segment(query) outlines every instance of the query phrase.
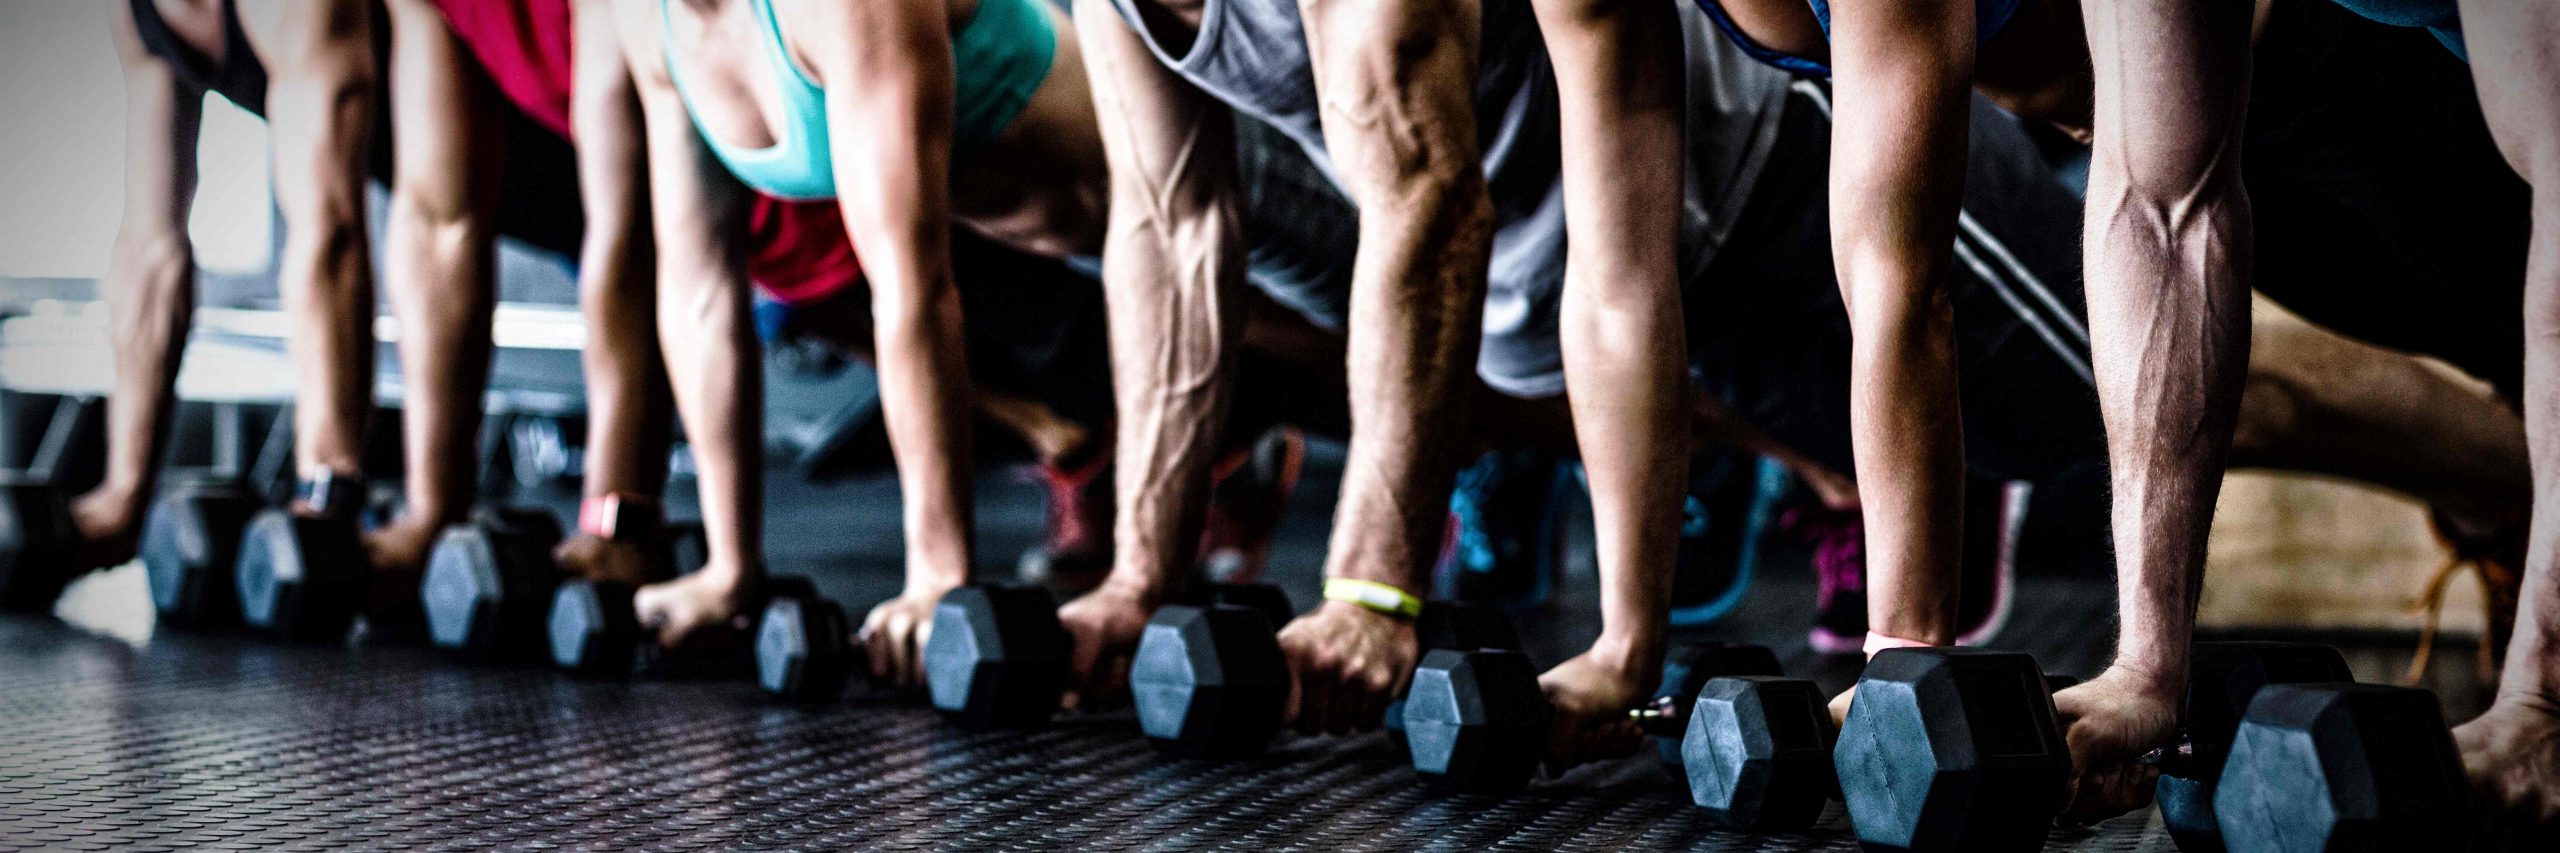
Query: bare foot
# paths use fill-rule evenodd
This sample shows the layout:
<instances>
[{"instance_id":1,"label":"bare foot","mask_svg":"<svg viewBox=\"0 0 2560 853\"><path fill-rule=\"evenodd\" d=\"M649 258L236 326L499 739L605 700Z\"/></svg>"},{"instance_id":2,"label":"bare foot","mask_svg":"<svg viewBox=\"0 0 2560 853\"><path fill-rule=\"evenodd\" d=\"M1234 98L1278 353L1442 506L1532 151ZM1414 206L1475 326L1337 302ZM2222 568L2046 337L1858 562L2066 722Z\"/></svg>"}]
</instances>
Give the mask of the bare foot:
<instances>
[{"instance_id":1,"label":"bare foot","mask_svg":"<svg viewBox=\"0 0 2560 853\"><path fill-rule=\"evenodd\" d=\"M749 626L748 606L761 590L761 573L751 580L735 569L713 565L678 578L641 587L635 595L634 604L640 623L655 632L660 647L673 650L694 641L707 629L743 633Z\"/></svg>"},{"instance_id":2,"label":"bare foot","mask_svg":"<svg viewBox=\"0 0 2560 853\"><path fill-rule=\"evenodd\" d=\"M74 498L69 509L74 534L78 541L75 568L82 570L118 566L136 559L142 521L129 496L111 493L102 489Z\"/></svg>"},{"instance_id":3,"label":"bare foot","mask_svg":"<svg viewBox=\"0 0 2560 853\"><path fill-rule=\"evenodd\" d=\"M2468 776L2484 807L2486 819L2504 843L2504 849L2553 849L2560 844L2560 702L2526 693L2511 693L2501 696L2484 715L2452 730Z\"/></svg>"},{"instance_id":4,"label":"bare foot","mask_svg":"<svg viewBox=\"0 0 2560 853\"><path fill-rule=\"evenodd\" d=\"M593 580L645 584L665 578L673 570L656 557L651 548L636 543L619 542L590 534L580 533L570 537L556 549L553 556L565 576Z\"/></svg>"}]
</instances>

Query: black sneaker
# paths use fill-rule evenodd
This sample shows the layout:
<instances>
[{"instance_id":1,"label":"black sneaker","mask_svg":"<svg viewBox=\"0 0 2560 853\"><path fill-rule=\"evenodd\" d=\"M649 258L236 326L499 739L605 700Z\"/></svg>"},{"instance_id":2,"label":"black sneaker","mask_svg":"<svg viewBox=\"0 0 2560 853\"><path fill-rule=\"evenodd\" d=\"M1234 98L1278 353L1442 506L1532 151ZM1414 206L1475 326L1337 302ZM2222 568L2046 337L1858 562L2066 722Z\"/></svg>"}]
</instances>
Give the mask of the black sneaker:
<instances>
[{"instance_id":1,"label":"black sneaker","mask_svg":"<svg viewBox=\"0 0 2560 853\"><path fill-rule=\"evenodd\" d=\"M1530 450L1491 451L1458 473L1451 499L1447 532L1435 569L1435 578L1447 597L1461 601L1495 603L1513 607L1536 605L1551 595L1563 563L1562 496L1571 483L1568 464L1552 454Z\"/></svg>"},{"instance_id":2,"label":"black sneaker","mask_svg":"<svg viewBox=\"0 0 2560 853\"><path fill-rule=\"evenodd\" d=\"M1756 574L1759 542L1773 522L1777 504L1789 490L1792 479L1784 467L1773 460L1733 451L1708 455L1693 463L1685 504L1668 623L1676 629L1709 625L1731 614L1745 598Z\"/></svg>"}]
</instances>

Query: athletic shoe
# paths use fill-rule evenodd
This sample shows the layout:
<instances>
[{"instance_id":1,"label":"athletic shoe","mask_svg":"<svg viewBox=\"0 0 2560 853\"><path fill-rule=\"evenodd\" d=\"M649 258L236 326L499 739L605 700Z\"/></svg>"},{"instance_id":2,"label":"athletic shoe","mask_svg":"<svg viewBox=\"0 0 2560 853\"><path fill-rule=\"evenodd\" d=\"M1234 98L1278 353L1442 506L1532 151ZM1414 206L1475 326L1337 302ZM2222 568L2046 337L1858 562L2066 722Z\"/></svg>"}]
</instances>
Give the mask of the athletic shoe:
<instances>
[{"instance_id":1,"label":"athletic shoe","mask_svg":"<svg viewBox=\"0 0 2560 853\"><path fill-rule=\"evenodd\" d=\"M1758 546L1792 480L1783 465L1762 457L1725 451L1694 462L1685 499L1669 619L1672 628L1692 628L1712 624L1733 612L1745 597L1756 573Z\"/></svg>"},{"instance_id":2,"label":"athletic shoe","mask_svg":"<svg viewBox=\"0 0 2560 853\"><path fill-rule=\"evenodd\" d=\"M1051 585L1078 591L1097 585L1110 567L1114 505L1113 455L1108 439L1091 442L1085 447L1056 460L1040 463L1036 475L1048 497L1044 543L1025 551L1018 563L1018 575L1024 582Z\"/></svg>"},{"instance_id":3,"label":"athletic shoe","mask_svg":"<svg viewBox=\"0 0 2560 853\"><path fill-rule=\"evenodd\" d=\"M1211 491L1200 547L1201 574L1214 583L1251 583L1258 579L1266 564L1274 535L1302 473L1306 442L1298 430L1283 426L1267 431L1249 447L1233 451L1219 461L1212 474Z\"/></svg>"},{"instance_id":4,"label":"athletic shoe","mask_svg":"<svg viewBox=\"0 0 2560 853\"><path fill-rule=\"evenodd\" d=\"M2446 562L2432 575L2412 609L2426 615L2419 644L2404 678L2418 684L2429 666L2448 584L2466 569L2478 573L2484 590L2485 623L2488 629L2478 652L2478 674L2483 680L2493 682L2511 636L2520 599L2521 574L2529 530L2528 523L2513 523L2479 535L2460 532L2460 526L2440 511L2430 513L2431 528L2450 553Z\"/></svg>"},{"instance_id":5,"label":"athletic shoe","mask_svg":"<svg viewBox=\"0 0 2560 853\"><path fill-rule=\"evenodd\" d=\"M1807 638L1812 650L1824 654L1861 654L1867 630L1863 517L1856 511L1832 510L1813 500L1782 513L1778 527L1793 539L1813 546L1812 565L1818 582L1814 621Z\"/></svg>"},{"instance_id":6,"label":"athletic shoe","mask_svg":"<svg viewBox=\"0 0 2560 853\"><path fill-rule=\"evenodd\" d=\"M1447 532L1433 575L1446 597L1461 601L1493 603L1516 607L1540 604L1552 593L1562 566L1561 498L1571 481L1567 464L1551 454L1529 450L1491 451L1458 473L1452 494Z\"/></svg>"}]
</instances>

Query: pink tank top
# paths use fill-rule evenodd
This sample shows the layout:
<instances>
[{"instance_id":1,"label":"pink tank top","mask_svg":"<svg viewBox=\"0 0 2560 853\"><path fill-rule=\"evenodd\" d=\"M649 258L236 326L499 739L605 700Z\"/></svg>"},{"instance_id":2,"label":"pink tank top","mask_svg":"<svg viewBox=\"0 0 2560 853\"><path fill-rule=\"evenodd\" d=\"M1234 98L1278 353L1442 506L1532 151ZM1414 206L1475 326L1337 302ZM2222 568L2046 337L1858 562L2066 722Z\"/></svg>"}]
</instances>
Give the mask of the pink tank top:
<instances>
[{"instance_id":1,"label":"pink tank top","mask_svg":"<svg viewBox=\"0 0 2560 853\"><path fill-rule=\"evenodd\" d=\"M529 118L567 139L574 137L569 119L573 74L573 23L569 0L436 0L450 27L509 101ZM862 273L834 201L791 202L758 195L750 215L751 247L749 275L774 300L801 305L827 298L861 283Z\"/></svg>"}]
</instances>

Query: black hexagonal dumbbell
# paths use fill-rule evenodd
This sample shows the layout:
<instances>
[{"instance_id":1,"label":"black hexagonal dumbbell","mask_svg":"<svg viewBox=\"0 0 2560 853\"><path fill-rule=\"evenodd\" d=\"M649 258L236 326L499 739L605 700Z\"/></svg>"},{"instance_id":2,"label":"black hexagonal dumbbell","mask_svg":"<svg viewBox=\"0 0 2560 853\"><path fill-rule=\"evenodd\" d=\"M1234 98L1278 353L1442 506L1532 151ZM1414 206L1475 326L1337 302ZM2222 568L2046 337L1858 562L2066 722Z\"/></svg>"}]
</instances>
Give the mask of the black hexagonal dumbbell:
<instances>
[{"instance_id":1,"label":"black hexagonal dumbbell","mask_svg":"<svg viewBox=\"0 0 2560 853\"><path fill-rule=\"evenodd\" d=\"M725 678L755 675L755 652L746 641L760 635L760 630L736 643L706 641L684 649L663 650L639 619L634 602L638 586L623 582L578 579L561 582L551 597L545 625L551 662L561 670L586 678L618 678L636 675L685 678ZM761 602L749 610L761 615L773 599L816 599L815 587L806 577L778 575L765 578Z\"/></svg>"},{"instance_id":2,"label":"black hexagonal dumbbell","mask_svg":"<svg viewBox=\"0 0 2560 853\"><path fill-rule=\"evenodd\" d=\"M1665 655L1661 678L1650 707L1659 709L1679 720L1687 720L1689 708L1707 682L1717 678L1731 676L1780 676L1784 674L1774 653L1763 646L1708 641L1683 643L1673 647ZM1682 736L1656 738L1657 753L1667 766L1678 768L1684 763Z\"/></svg>"},{"instance_id":3,"label":"black hexagonal dumbbell","mask_svg":"<svg viewBox=\"0 0 2560 853\"><path fill-rule=\"evenodd\" d=\"M1885 649L1869 661L1835 748L1835 767L1854 830L1868 851L2039 851L2061 806L2070 767L2045 678L2028 655L1968 648Z\"/></svg>"},{"instance_id":4,"label":"black hexagonal dumbbell","mask_svg":"<svg viewBox=\"0 0 2560 853\"><path fill-rule=\"evenodd\" d=\"M235 477L209 474L202 476L173 477L148 512L139 547L159 623L186 630L215 630L237 626L241 621L235 578L238 552L246 527L261 505L261 498Z\"/></svg>"},{"instance_id":5,"label":"black hexagonal dumbbell","mask_svg":"<svg viewBox=\"0 0 2560 853\"><path fill-rule=\"evenodd\" d=\"M811 704L831 701L842 694L853 673L859 668L859 648L851 638L853 626L841 605L813 593L805 595L777 594L770 599L758 621L755 651L758 684L765 692L785 701Z\"/></svg>"},{"instance_id":6,"label":"black hexagonal dumbbell","mask_svg":"<svg viewBox=\"0 0 2560 853\"><path fill-rule=\"evenodd\" d=\"M1400 710L1413 769L1435 785L1466 793L1498 793L1520 789L1530 778L1544 746L1552 711L1537 683L1537 670L1522 651L1435 649L1424 654Z\"/></svg>"},{"instance_id":7,"label":"black hexagonal dumbbell","mask_svg":"<svg viewBox=\"0 0 2560 853\"><path fill-rule=\"evenodd\" d=\"M1056 615L1056 600L1043 588L982 585L953 589L937 604L929 637L922 652L927 687L934 707L955 721L972 726L1031 726L1046 722L1056 710L1068 676L1068 638Z\"/></svg>"},{"instance_id":8,"label":"black hexagonal dumbbell","mask_svg":"<svg viewBox=\"0 0 2560 853\"><path fill-rule=\"evenodd\" d=\"M2303 853L2349 851L2471 850L2475 812L2462 764L2434 694L2421 689L2348 683L2274 684L2258 691L2235 734L2213 800L2224 843L2234 853Z\"/></svg>"},{"instance_id":9,"label":"black hexagonal dumbbell","mask_svg":"<svg viewBox=\"0 0 2560 853\"><path fill-rule=\"evenodd\" d=\"M1287 667L1277 640L1277 630L1295 615L1286 598L1276 587L1259 584L1214 584L1193 604L1159 608L1144 630L1129 674L1140 727L1159 750L1176 758L1219 759L1248 757L1260 753L1278 732L1289 687Z\"/></svg>"},{"instance_id":10,"label":"black hexagonal dumbbell","mask_svg":"<svg viewBox=\"0 0 2560 853\"><path fill-rule=\"evenodd\" d=\"M1707 682L1694 697L1681 743L1684 774L1693 801L1718 823L1750 831L1799 831L1811 826L1838 788L1833 768L1834 730L1822 691L1809 680L1754 675L1717 677Z\"/></svg>"},{"instance_id":11,"label":"black hexagonal dumbbell","mask_svg":"<svg viewBox=\"0 0 2560 853\"><path fill-rule=\"evenodd\" d=\"M1503 610L1487 604L1446 600L1431 600L1425 602L1415 622L1420 651L1427 655L1431 651L1441 649L1468 651L1483 649L1519 651L1522 646L1515 624ZM1409 749L1404 726L1404 697L1400 696L1387 705L1382 714L1382 725L1391 744L1401 752Z\"/></svg>"},{"instance_id":12,"label":"black hexagonal dumbbell","mask_svg":"<svg viewBox=\"0 0 2560 853\"><path fill-rule=\"evenodd\" d=\"M245 530L235 565L234 579L243 620L248 626L289 640L307 642L342 642L364 605L372 577L355 518L310 516L272 507L257 514Z\"/></svg>"},{"instance_id":13,"label":"black hexagonal dumbbell","mask_svg":"<svg viewBox=\"0 0 2560 853\"><path fill-rule=\"evenodd\" d=\"M2213 806L2216 784L2244 714L2260 689L2273 684L2353 681L2353 675L2335 648L2313 644L2254 641L2194 642L2190 659L2190 682L2183 701L2184 734L2177 749L2164 756L2155 794L2164 826L2184 853L2223 853L2225 848Z\"/></svg>"},{"instance_id":14,"label":"black hexagonal dumbbell","mask_svg":"<svg viewBox=\"0 0 2560 853\"><path fill-rule=\"evenodd\" d=\"M508 508L479 511L471 520L444 530L431 552L420 593L430 639L437 647L479 660L539 660L547 644L547 620L555 590L562 577L552 554L564 536L557 517L540 508Z\"/></svg>"},{"instance_id":15,"label":"black hexagonal dumbbell","mask_svg":"<svg viewBox=\"0 0 2560 853\"><path fill-rule=\"evenodd\" d=\"M23 472L0 471L0 611L37 611L50 608L74 574L71 564L79 544L69 515L68 496L48 478Z\"/></svg>"}]
</instances>

